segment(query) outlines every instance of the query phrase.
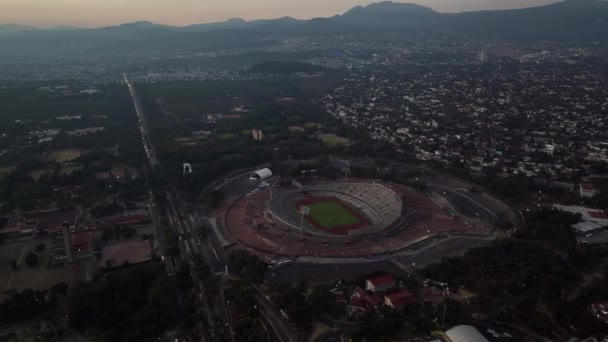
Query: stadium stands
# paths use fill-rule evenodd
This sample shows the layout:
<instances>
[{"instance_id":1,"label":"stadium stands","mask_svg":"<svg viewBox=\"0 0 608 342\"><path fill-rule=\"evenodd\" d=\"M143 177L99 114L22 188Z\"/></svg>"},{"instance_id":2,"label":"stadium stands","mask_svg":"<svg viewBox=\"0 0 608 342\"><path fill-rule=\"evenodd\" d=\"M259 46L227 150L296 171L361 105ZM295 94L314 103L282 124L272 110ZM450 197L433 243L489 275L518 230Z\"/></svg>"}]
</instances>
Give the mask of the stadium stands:
<instances>
[{"instance_id":1,"label":"stadium stands","mask_svg":"<svg viewBox=\"0 0 608 342\"><path fill-rule=\"evenodd\" d=\"M378 233L389 227L401 217L403 204L400 196L386 186L376 183L331 183L320 185L316 185L302 189L285 192L274 196L269 203L268 210L279 221L295 229L301 229L300 222L300 217L293 208L298 201L310 197L335 197L359 210L372 222L372 226L359 231L351 231L348 235L358 235ZM322 235L322 232L317 232Z\"/></svg>"}]
</instances>

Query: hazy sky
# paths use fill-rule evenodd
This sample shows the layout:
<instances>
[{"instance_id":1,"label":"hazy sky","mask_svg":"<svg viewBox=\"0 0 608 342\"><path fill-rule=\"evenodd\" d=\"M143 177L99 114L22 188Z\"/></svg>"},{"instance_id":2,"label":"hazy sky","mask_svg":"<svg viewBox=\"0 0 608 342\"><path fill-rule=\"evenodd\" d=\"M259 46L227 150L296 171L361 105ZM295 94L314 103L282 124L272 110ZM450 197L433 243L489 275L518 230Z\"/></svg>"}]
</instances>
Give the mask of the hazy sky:
<instances>
[{"instance_id":1,"label":"hazy sky","mask_svg":"<svg viewBox=\"0 0 608 342\"><path fill-rule=\"evenodd\" d=\"M0 23L14 23L41 26L67 25L88 26L101 26L143 20L175 25L220 21L235 17L247 19L274 18L288 15L302 19L340 14L357 5L364 5L378 1L362 0L0 0ZM421 4L442 12L454 12L472 10L514 8L526 7L556 2L556 0L414 0L398 2L409 2Z\"/></svg>"}]
</instances>

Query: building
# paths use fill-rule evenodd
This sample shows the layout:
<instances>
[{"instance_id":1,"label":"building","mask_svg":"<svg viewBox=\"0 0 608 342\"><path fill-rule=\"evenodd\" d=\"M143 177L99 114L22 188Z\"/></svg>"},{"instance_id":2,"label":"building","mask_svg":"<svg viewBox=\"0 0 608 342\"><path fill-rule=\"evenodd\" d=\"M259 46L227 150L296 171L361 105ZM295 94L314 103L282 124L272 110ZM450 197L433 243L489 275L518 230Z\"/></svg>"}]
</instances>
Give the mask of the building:
<instances>
[{"instance_id":1,"label":"building","mask_svg":"<svg viewBox=\"0 0 608 342\"><path fill-rule=\"evenodd\" d=\"M383 275L372 278L366 280L366 290L374 292L374 293L379 292L385 292L395 287L396 286L396 282L395 278L391 275Z\"/></svg>"},{"instance_id":2,"label":"building","mask_svg":"<svg viewBox=\"0 0 608 342\"><path fill-rule=\"evenodd\" d=\"M356 316L363 313L377 310L382 303L382 298L376 294L371 294L364 290L358 287L353 291L347 309L349 316Z\"/></svg>"},{"instance_id":3,"label":"building","mask_svg":"<svg viewBox=\"0 0 608 342\"><path fill-rule=\"evenodd\" d=\"M582 235L584 236L602 231L606 228L606 225L601 224L591 221L585 221L572 225L572 227L576 232L578 235Z\"/></svg>"},{"instance_id":4,"label":"building","mask_svg":"<svg viewBox=\"0 0 608 342\"><path fill-rule=\"evenodd\" d=\"M272 176L272 174L273 174L271 170L267 168L262 169L258 170L251 174L250 179L251 180L263 180Z\"/></svg>"},{"instance_id":5,"label":"building","mask_svg":"<svg viewBox=\"0 0 608 342\"><path fill-rule=\"evenodd\" d=\"M95 235L94 231L78 231L71 234L71 251L74 258L84 257L88 257L93 255L95 247Z\"/></svg>"},{"instance_id":6,"label":"building","mask_svg":"<svg viewBox=\"0 0 608 342\"><path fill-rule=\"evenodd\" d=\"M605 301L601 302L595 302L591 304L591 312L599 319L606 323L608 323L608 301Z\"/></svg>"},{"instance_id":7,"label":"building","mask_svg":"<svg viewBox=\"0 0 608 342\"><path fill-rule=\"evenodd\" d=\"M581 198L591 198L598 194L598 190L590 183L584 183L584 182L579 184L579 194Z\"/></svg>"},{"instance_id":8,"label":"building","mask_svg":"<svg viewBox=\"0 0 608 342\"><path fill-rule=\"evenodd\" d=\"M448 342L489 342L489 340L482 335L475 327L468 325L460 325L452 328L445 332L445 334L448 338Z\"/></svg>"},{"instance_id":9,"label":"building","mask_svg":"<svg viewBox=\"0 0 608 342\"><path fill-rule=\"evenodd\" d=\"M388 306L394 308L401 308L408 304L412 304L416 302L416 297L413 293L406 289L398 291L385 295L385 299L384 303Z\"/></svg>"},{"instance_id":10,"label":"building","mask_svg":"<svg viewBox=\"0 0 608 342\"><path fill-rule=\"evenodd\" d=\"M568 206L556 204L552 206L558 210L580 215L582 221L571 226L576 231L578 235L586 236L601 231L607 227L608 227L608 214L604 210L591 208L580 206Z\"/></svg>"},{"instance_id":11,"label":"building","mask_svg":"<svg viewBox=\"0 0 608 342\"><path fill-rule=\"evenodd\" d=\"M110 245L104 246L101 252L101 257L98 262L98 266L104 269L111 269L123 267L130 265L147 262L152 260L152 250L149 242L145 240L136 240Z\"/></svg>"},{"instance_id":12,"label":"building","mask_svg":"<svg viewBox=\"0 0 608 342\"><path fill-rule=\"evenodd\" d=\"M264 137L263 132L262 130L261 130L256 129L252 130L252 136L255 141L262 141Z\"/></svg>"}]
</instances>

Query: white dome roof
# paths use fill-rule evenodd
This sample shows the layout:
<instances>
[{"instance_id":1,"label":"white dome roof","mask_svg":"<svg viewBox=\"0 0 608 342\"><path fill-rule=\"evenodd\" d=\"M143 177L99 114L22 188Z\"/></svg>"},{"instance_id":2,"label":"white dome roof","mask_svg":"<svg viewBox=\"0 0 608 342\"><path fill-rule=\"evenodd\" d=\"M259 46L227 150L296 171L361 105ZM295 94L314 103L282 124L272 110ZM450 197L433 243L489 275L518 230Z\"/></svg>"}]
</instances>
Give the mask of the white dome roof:
<instances>
[{"instance_id":1,"label":"white dome roof","mask_svg":"<svg viewBox=\"0 0 608 342\"><path fill-rule=\"evenodd\" d=\"M475 327L468 325L460 325L454 327L444 333L449 337L452 342L489 342L489 340L484 337Z\"/></svg>"}]
</instances>

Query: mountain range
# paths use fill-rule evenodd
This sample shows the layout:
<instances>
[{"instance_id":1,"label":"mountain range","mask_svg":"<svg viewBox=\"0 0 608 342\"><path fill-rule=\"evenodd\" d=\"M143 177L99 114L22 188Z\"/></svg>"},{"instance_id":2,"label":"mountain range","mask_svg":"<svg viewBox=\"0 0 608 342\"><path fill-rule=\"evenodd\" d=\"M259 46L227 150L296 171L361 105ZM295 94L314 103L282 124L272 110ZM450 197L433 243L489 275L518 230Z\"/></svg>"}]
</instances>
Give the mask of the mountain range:
<instances>
[{"instance_id":1,"label":"mountain range","mask_svg":"<svg viewBox=\"0 0 608 342\"><path fill-rule=\"evenodd\" d=\"M201 24L178 27L143 21L91 29L64 27L44 29L15 25L0 25L0 56L14 59L37 58L92 56L106 55L115 56L125 53L136 54L171 52L177 50L205 51L238 47L243 48L269 45L274 43L262 37L287 34L298 35L326 35L331 34L399 32L405 36L409 34L427 34L468 39L589 42L608 41L608 0L566 0L545 6L520 9L454 13L447 14L419 5L386 1L352 8L343 14L331 17L302 20L286 17L276 19L247 21L236 18L222 22Z\"/></svg>"},{"instance_id":2,"label":"mountain range","mask_svg":"<svg viewBox=\"0 0 608 342\"><path fill-rule=\"evenodd\" d=\"M52 32L55 36L75 31L96 35L100 33L119 33L137 35L152 33L199 33L226 30L252 30L260 32L301 33L334 33L338 32L380 30L409 30L453 32L483 38L516 39L539 39L562 40L566 39L585 40L606 40L608 36L608 1L596 0L567 0L544 6L520 9L471 12L451 14L439 13L430 8L414 4L385 1L364 6L356 6L343 14L327 18L319 18L308 20L300 20L289 17L275 19L246 21L237 17L223 22L198 24L181 27L164 25L143 21L114 26L91 29L82 29L62 26L50 29L38 29L33 27L10 24L0 26L0 34L27 35Z\"/></svg>"}]
</instances>

